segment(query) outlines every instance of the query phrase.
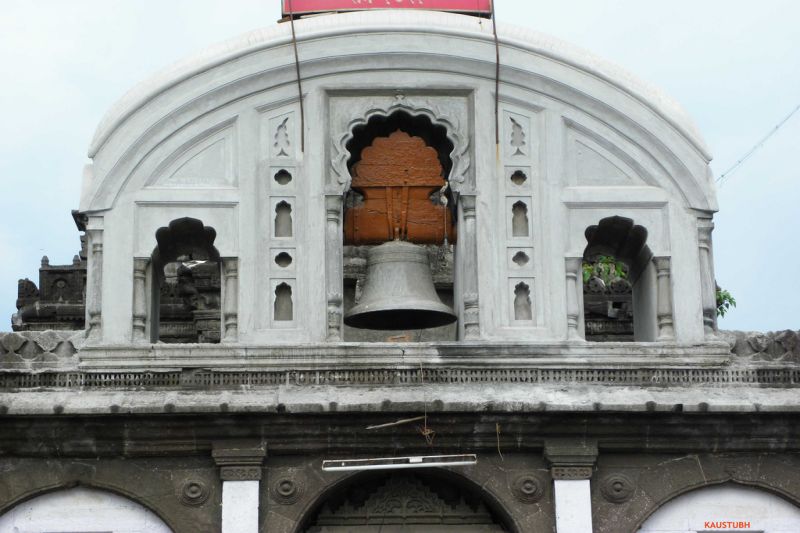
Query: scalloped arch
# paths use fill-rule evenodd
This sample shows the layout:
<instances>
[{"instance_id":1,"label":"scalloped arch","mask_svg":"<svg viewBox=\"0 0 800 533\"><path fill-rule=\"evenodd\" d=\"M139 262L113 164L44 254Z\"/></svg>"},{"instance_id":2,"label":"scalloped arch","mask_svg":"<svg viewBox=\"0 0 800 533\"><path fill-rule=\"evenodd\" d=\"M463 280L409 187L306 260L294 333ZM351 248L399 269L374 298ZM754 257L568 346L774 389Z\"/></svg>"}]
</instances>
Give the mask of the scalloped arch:
<instances>
[{"instance_id":1,"label":"scalloped arch","mask_svg":"<svg viewBox=\"0 0 800 533\"><path fill-rule=\"evenodd\" d=\"M329 185L335 187L342 193L349 189L351 177L347 167L347 162L350 156L347 145L354 136L354 129L367 124L373 116L389 116L399 110L413 116L423 116L429 119L431 123L445 128L447 137L454 146L450 156L452 167L447 178L452 189L459 193L466 182L469 187L468 173L471 167L471 159L469 153L469 134L462 130L461 122L457 117L451 116L434 104L424 101L422 97L417 97L421 102L409 98L402 94L397 94L391 104L380 106L368 101L355 113L356 117L348 122L346 131L334 134L334 145L336 152L331 161L334 179Z\"/></svg>"}]
</instances>

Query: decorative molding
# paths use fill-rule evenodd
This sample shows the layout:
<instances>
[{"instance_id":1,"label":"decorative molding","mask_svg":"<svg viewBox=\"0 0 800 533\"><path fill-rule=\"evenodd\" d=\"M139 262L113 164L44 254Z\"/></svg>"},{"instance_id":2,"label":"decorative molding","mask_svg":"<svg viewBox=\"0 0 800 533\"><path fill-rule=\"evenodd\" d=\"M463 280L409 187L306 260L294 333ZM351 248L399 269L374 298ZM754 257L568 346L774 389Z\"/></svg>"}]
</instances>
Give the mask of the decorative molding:
<instances>
[{"instance_id":1,"label":"decorative molding","mask_svg":"<svg viewBox=\"0 0 800 533\"><path fill-rule=\"evenodd\" d=\"M204 482L196 480L188 480L184 482L179 491L179 499L184 505L191 506L199 506L205 503L208 499L210 495L210 489Z\"/></svg>"},{"instance_id":2,"label":"decorative molding","mask_svg":"<svg viewBox=\"0 0 800 533\"><path fill-rule=\"evenodd\" d=\"M302 495L304 490L304 488L302 484L289 477L282 477L273 483L271 489L270 493L274 501L283 505L291 505L297 502Z\"/></svg>"},{"instance_id":3,"label":"decorative molding","mask_svg":"<svg viewBox=\"0 0 800 533\"><path fill-rule=\"evenodd\" d=\"M368 385L395 385L419 382L419 368L373 367L299 370L261 371L187 369L182 371L167 370L162 372L130 370L121 371L85 372L66 369L76 365L71 358L63 371L50 371L0 373L0 390L9 391L43 388L77 390L110 390L135 388L187 390L238 390L242 388L274 387L283 385L304 386L332 385L341 386ZM582 384L622 387L689 387L698 386L724 388L735 386L800 387L800 367L795 366L778 368L771 366L756 367L708 368L697 367L677 368L601 368L588 366L584 368L566 367L532 368L519 367L499 368L488 364L478 368L440 368L425 366L425 382L431 384L494 384L501 383L571 385ZM0 353L0 369L15 368L14 361L28 367L26 360L13 352ZM64 344L63 350L70 351L70 344ZM766 357L768 352L758 352Z\"/></svg>"},{"instance_id":4,"label":"decorative molding","mask_svg":"<svg viewBox=\"0 0 800 533\"><path fill-rule=\"evenodd\" d=\"M225 466L220 469L220 478L224 481L258 481L262 479L262 468L259 466Z\"/></svg>"},{"instance_id":5,"label":"decorative molding","mask_svg":"<svg viewBox=\"0 0 800 533\"><path fill-rule=\"evenodd\" d=\"M545 481L535 473L528 472L520 474L513 478L511 485L511 490L515 498L521 502L526 503L535 503L539 501L544 494L545 488Z\"/></svg>"},{"instance_id":6,"label":"decorative molding","mask_svg":"<svg viewBox=\"0 0 800 533\"><path fill-rule=\"evenodd\" d=\"M581 480L590 479L592 476L593 467L587 466L553 466L551 469L551 475L554 480Z\"/></svg>"},{"instance_id":7,"label":"decorative molding","mask_svg":"<svg viewBox=\"0 0 800 533\"><path fill-rule=\"evenodd\" d=\"M579 480L591 478L598 453L597 443L595 440L573 439L550 439L545 441L544 456L551 465L551 474L554 480Z\"/></svg>"},{"instance_id":8,"label":"decorative molding","mask_svg":"<svg viewBox=\"0 0 800 533\"><path fill-rule=\"evenodd\" d=\"M633 495L635 491L635 483L627 476L620 473L615 473L605 476L600 482L600 491L604 498L609 502L618 504L628 501Z\"/></svg>"},{"instance_id":9,"label":"decorative molding","mask_svg":"<svg viewBox=\"0 0 800 533\"><path fill-rule=\"evenodd\" d=\"M381 96L352 98L353 105L358 107L350 110L349 116L355 117L345 124L334 124L332 130L340 129L332 138L334 153L331 162L333 182L329 185L341 192L348 191L351 177L346 164L350 156L346 146L353 137L354 128L365 125L374 116L388 116L397 111L402 111L414 116L425 116L435 125L443 126L446 130L448 139L453 143L453 149L450 155L452 166L447 180L454 191L460 192L463 184L468 182L468 172L471 166L469 135L465 122L460 120L459 116L466 116L466 98L415 95L410 97L398 91L394 96Z\"/></svg>"},{"instance_id":10,"label":"decorative molding","mask_svg":"<svg viewBox=\"0 0 800 533\"><path fill-rule=\"evenodd\" d=\"M240 441L233 440L229 441L213 442L212 455L215 462L220 468L220 478L224 481L241 481L262 480L262 466L266 453L266 446L263 442L253 441Z\"/></svg>"}]
</instances>

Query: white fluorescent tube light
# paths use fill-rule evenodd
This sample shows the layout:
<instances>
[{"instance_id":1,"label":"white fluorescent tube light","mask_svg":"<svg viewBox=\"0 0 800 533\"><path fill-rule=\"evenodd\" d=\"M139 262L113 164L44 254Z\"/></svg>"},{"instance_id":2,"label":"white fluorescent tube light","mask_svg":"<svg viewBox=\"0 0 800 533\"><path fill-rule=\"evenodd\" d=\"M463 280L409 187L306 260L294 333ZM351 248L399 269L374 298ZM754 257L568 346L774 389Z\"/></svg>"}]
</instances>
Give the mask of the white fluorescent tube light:
<instances>
[{"instance_id":1,"label":"white fluorescent tube light","mask_svg":"<svg viewBox=\"0 0 800 533\"><path fill-rule=\"evenodd\" d=\"M477 463L477 458L475 454L462 454L457 455L414 456L404 457L359 459L329 460L324 460L322 464L322 470L327 471L383 470L393 469L438 467L449 466L469 466Z\"/></svg>"}]
</instances>

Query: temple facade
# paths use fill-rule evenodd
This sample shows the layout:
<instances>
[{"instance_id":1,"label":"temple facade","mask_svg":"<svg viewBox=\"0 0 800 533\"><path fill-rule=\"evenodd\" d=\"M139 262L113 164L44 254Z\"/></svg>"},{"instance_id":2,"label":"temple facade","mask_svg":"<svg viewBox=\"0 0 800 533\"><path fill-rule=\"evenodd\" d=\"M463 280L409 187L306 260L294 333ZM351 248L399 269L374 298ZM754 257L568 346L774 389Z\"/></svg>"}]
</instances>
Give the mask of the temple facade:
<instances>
[{"instance_id":1,"label":"temple facade","mask_svg":"<svg viewBox=\"0 0 800 533\"><path fill-rule=\"evenodd\" d=\"M71 265L53 266L43 259L39 283L22 279L11 332L0 337L0 531L82 531L210 533L388 532L686 532L728 530L781 532L800 531L800 335L791 331L768 334L722 332L717 329L712 230L717 205L708 149L686 113L672 99L619 68L563 42L526 30L471 16L423 11L376 11L308 17L278 24L228 41L172 66L131 90L106 114L91 142L75 219L84 243Z\"/></svg>"}]
</instances>

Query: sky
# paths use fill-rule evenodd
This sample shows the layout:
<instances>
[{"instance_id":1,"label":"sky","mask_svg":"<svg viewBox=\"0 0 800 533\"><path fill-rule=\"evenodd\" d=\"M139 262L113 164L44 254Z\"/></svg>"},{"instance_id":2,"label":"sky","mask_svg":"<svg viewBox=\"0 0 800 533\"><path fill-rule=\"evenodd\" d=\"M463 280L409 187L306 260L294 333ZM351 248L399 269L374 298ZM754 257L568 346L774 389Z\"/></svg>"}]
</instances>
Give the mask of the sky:
<instances>
[{"instance_id":1,"label":"sky","mask_svg":"<svg viewBox=\"0 0 800 533\"><path fill-rule=\"evenodd\" d=\"M274 24L280 16L279 0L0 0L0 117L0 209L4 216L0 229L0 331L9 331L19 277L37 281L41 256L48 255L52 264L69 264L79 247L79 235L69 212L78 206L82 170L93 131L107 109L132 86L161 68L214 43L257 28ZM686 108L715 156L711 169L719 177L800 103L800 3L795 0L673 0L669 2L642 0L495 0L498 22L511 22L569 41L621 66L666 91ZM800 213L800 167L794 159L800 151L800 111L718 188L720 211L715 217L714 250L717 282L734 295L739 305L720 321L721 328L766 331L800 328L800 244L795 217Z\"/></svg>"}]
</instances>

